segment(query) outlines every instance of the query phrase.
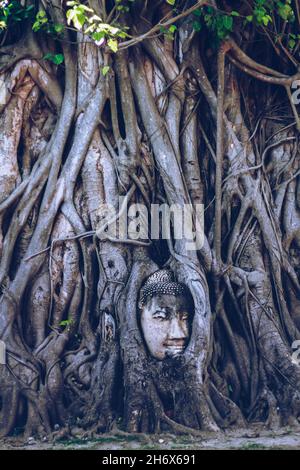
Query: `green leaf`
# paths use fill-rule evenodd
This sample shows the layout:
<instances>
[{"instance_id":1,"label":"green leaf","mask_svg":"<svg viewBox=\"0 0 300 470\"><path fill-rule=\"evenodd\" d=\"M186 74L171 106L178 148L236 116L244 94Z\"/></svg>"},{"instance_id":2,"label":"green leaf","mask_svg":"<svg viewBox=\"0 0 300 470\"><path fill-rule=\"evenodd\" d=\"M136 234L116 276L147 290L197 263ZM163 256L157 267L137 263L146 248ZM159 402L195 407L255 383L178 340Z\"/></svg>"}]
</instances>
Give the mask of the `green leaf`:
<instances>
[{"instance_id":1,"label":"green leaf","mask_svg":"<svg viewBox=\"0 0 300 470\"><path fill-rule=\"evenodd\" d=\"M173 6L174 5L175 5L176 0L166 0L167 3Z\"/></svg>"},{"instance_id":2,"label":"green leaf","mask_svg":"<svg viewBox=\"0 0 300 470\"><path fill-rule=\"evenodd\" d=\"M232 31L233 25L233 18L229 16L224 16L223 19L223 24L225 28L229 31Z\"/></svg>"},{"instance_id":3,"label":"green leaf","mask_svg":"<svg viewBox=\"0 0 300 470\"><path fill-rule=\"evenodd\" d=\"M293 49L295 47L296 43L295 39L291 39L288 41L288 45L290 49Z\"/></svg>"},{"instance_id":4,"label":"green leaf","mask_svg":"<svg viewBox=\"0 0 300 470\"><path fill-rule=\"evenodd\" d=\"M106 76L110 69L110 66L104 66L102 69L102 75L105 76Z\"/></svg>"},{"instance_id":5,"label":"green leaf","mask_svg":"<svg viewBox=\"0 0 300 470\"><path fill-rule=\"evenodd\" d=\"M86 17L84 13L79 13L74 16L73 22L76 29L81 30L86 20Z\"/></svg>"},{"instance_id":6,"label":"green leaf","mask_svg":"<svg viewBox=\"0 0 300 470\"><path fill-rule=\"evenodd\" d=\"M81 12L82 14L85 11L93 13L93 9L90 8L85 5L81 4L79 6L78 4L77 10Z\"/></svg>"},{"instance_id":7,"label":"green leaf","mask_svg":"<svg viewBox=\"0 0 300 470\"><path fill-rule=\"evenodd\" d=\"M118 37L124 39L130 36L126 33L127 32L121 31L117 34Z\"/></svg>"},{"instance_id":8,"label":"green leaf","mask_svg":"<svg viewBox=\"0 0 300 470\"><path fill-rule=\"evenodd\" d=\"M64 30L64 25L62 24L56 23L58 24L54 24L54 31L59 34L60 33Z\"/></svg>"},{"instance_id":9,"label":"green leaf","mask_svg":"<svg viewBox=\"0 0 300 470\"><path fill-rule=\"evenodd\" d=\"M201 31L202 27L201 23L198 21L194 21L192 24L194 31L198 32Z\"/></svg>"},{"instance_id":10,"label":"green leaf","mask_svg":"<svg viewBox=\"0 0 300 470\"><path fill-rule=\"evenodd\" d=\"M272 22L272 18L268 15L264 15L266 16L262 17L262 21L265 26L266 26L270 23L268 22Z\"/></svg>"},{"instance_id":11,"label":"green leaf","mask_svg":"<svg viewBox=\"0 0 300 470\"><path fill-rule=\"evenodd\" d=\"M198 16L202 16L202 10L200 9L198 9L193 12L194 15L200 17Z\"/></svg>"},{"instance_id":12,"label":"green leaf","mask_svg":"<svg viewBox=\"0 0 300 470\"><path fill-rule=\"evenodd\" d=\"M92 24L88 26L85 30L85 34L93 33L97 27L96 24Z\"/></svg>"},{"instance_id":13,"label":"green leaf","mask_svg":"<svg viewBox=\"0 0 300 470\"><path fill-rule=\"evenodd\" d=\"M172 25L169 27L169 31L172 33L174 33L177 29L176 25Z\"/></svg>"},{"instance_id":14,"label":"green leaf","mask_svg":"<svg viewBox=\"0 0 300 470\"><path fill-rule=\"evenodd\" d=\"M35 32L39 31L40 27L41 26L39 22L35 22L32 27L32 30Z\"/></svg>"},{"instance_id":15,"label":"green leaf","mask_svg":"<svg viewBox=\"0 0 300 470\"><path fill-rule=\"evenodd\" d=\"M239 12L238 12L234 10L230 12L230 15L233 17L239 17L240 16Z\"/></svg>"},{"instance_id":16,"label":"green leaf","mask_svg":"<svg viewBox=\"0 0 300 470\"><path fill-rule=\"evenodd\" d=\"M38 12L36 16L37 19L45 18L46 16L46 12L42 10Z\"/></svg>"},{"instance_id":17,"label":"green leaf","mask_svg":"<svg viewBox=\"0 0 300 470\"><path fill-rule=\"evenodd\" d=\"M47 53L43 58L44 60L48 60L52 62L57 65L59 65L64 62L64 58L63 54L58 54L54 55L50 53Z\"/></svg>"},{"instance_id":18,"label":"green leaf","mask_svg":"<svg viewBox=\"0 0 300 470\"><path fill-rule=\"evenodd\" d=\"M285 21L290 21L293 19L294 15L293 9L292 8L288 3L278 2L278 13L281 18Z\"/></svg>"},{"instance_id":19,"label":"green leaf","mask_svg":"<svg viewBox=\"0 0 300 470\"><path fill-rule=\"evenodd\" d=\"M36 14L35 21L32 26L32 30L35 32L39 31L43 26L44 25L48 23L48 19L45 11L41 10ZM22 19L17 17L16 16L15 21L22 21Z\"/></svg>"},{"instance_id":20,"label":"green leaf","mask_svg":"<svg viewBox=\"0 0 300 470\"><path fill-rule=\"evenodd\" d=\"M87 19L86 15L80 10L79 9L75 7L76 8L67 11L66 15L68 24L70 25L72 22L76 29L80 30L83 28L82 27Z\"/></svg>"},{"instance_id":21,"label":"green leaf","mask_svg":"<svg viewBox=\"0 0 300 470\"><path fill-rule=\"evenodd\" d=\"M108 26L108 30L110 34L114 36L115 35L120 31L119 28L110 26L111 25L106 25Z\"/></svg>"},{"instance_id":22,"label":"green leaf","mask_svg":"<svg viewBox=\"0 0 300 470\"><path fill-rule=\"evenodd\" d=\"M56 54L53 59L53 62L57 65L59 65L64 62L64 55L62 54Z\"/></svg>"},{"instance_id":23,"label":"green leaf","mask_svg":"<svg viewBox=\"0 0 300 470\"><path fill-rule=\"evenodd\" d=\"M105 32L103 31L97 31L92 34L92 38L96 41L99 41L105 37Z\"/></svg>"},{"instance_id":24,"label":"green leaf","mask_svg":"<svg viewBox=\"0 0 300 470\"><path fill-rule=\"evenodd\" d=\"M117 40L110 38L107 43L108 47L114 52L117 52L118 50L118 44Z\"/></svg>"},{"instance_id":25,"label":"green leaf","mask_svg":"<svg viewBox=\"0 0 300 470\"><path fill-rule=\"evenodd\" d=\"M73 322L73 320L71 319L69 320L64 320L59 323L59 326L68 326L72 324Z\"/></svg>"}]
</instances>

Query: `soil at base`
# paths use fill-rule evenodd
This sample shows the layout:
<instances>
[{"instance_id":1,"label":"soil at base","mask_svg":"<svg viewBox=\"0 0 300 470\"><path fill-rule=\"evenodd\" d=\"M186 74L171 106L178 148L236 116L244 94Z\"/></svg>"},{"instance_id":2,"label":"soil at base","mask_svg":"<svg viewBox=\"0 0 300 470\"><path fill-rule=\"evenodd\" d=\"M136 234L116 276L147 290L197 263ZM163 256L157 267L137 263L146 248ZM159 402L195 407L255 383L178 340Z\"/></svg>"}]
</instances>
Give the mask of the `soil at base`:
<instances>
[{"instance_id":1,"label":"soil at base","mask_svg":"<svg viewBox=\"0 0 300 470\"><path fill-rule=\"evenodd\" d=\"M31 437L25 440L21 438L14 437L0 441L0 450L116 450L204 450L208 449L225 450L235 449L246 450L280 449L285 450L296 449L300 450L300 427L295 429L288 427L276 431L256 429L241 429L224 433L201 433L200 437L188 436L176 436L172 434L147 435L141 434L130 435L114 434L102 434L92 438L85 437L81 434L76 437L55 442L41 442Z\"/></svg>"}]
</instances>

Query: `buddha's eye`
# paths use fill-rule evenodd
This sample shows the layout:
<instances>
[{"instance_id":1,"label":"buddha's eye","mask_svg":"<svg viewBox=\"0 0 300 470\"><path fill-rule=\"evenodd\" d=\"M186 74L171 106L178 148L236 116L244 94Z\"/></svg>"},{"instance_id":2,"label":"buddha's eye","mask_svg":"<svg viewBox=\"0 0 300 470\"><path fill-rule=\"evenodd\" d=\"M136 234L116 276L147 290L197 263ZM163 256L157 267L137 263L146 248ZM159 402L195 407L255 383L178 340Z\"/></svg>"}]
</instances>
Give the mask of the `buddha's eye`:
<instances>
[{"instance_id":1,"label":"buddha's eye","mask_svg":"<svg viewBox=\"0 0 300 470\"><path fill-rule=\"evenodd\" d=\"M163 320L167 319L167 313L163 311L157 311L153 314L153 318L161 320Z\"/></svg>"},{"instance_id":2,"label":"buddha's eye","mask_svg":"<svg viewBox=\"0 0 300 470\"><path fill-rule=\"evenodd\" d=\"M184 312L180 314L180 319L184 321L188 320L189 314L186 312Z\"/></svg>"}]
</instances>

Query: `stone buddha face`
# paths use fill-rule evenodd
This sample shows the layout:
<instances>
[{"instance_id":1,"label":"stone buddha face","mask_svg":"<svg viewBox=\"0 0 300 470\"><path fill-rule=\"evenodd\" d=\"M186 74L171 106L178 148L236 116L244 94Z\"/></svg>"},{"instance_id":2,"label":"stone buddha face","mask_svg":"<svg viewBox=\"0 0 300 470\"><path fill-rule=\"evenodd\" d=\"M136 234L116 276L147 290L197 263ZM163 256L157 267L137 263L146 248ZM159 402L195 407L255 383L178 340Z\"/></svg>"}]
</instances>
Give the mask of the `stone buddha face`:
<instances>
[{"instance_id":1,"label":"stone buddha face","mask_svg":"<svg viewBox=\"0 0 300 470\"><path fill-rule=\"evenodd\" d=\"M184 286L174 281L171 271L165 270L160 270L149 277L141 291L141 296L139 305L140 311L140 322L141 328L145 342L150 353L153 357L159 360L163 360L168 357L174 357L183 353L187 345L190 336L193 311L191 297Z\"/></svg>"},{"instance_id":2,"label":"stone buddha face","mask_svg":"<svg viewBox=\"0 0 300 470\"><path fill-rule=\"evenodd\" d=\"M191 320L191 310L186 298L182 295L177 296L165 294L160 294L149 299L141 310L141 314L140 319L141 323L141 327L145 341L151 355L158 360L162 360L168 357L173 357L183 353L190 336Z\"/></svg>"}]
</instances>

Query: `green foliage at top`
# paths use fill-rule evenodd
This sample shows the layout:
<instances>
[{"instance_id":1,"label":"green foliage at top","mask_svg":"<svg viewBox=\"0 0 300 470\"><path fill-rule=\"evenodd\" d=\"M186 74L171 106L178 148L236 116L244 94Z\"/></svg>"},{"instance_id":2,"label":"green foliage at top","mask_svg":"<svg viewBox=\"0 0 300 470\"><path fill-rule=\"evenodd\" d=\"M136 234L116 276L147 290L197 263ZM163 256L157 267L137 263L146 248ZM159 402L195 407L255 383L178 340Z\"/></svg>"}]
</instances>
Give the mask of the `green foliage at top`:
<instances>
[{"instance_id":1,"label":"green foliage at top","mask_svg":"<svg viewBox=\"0 0 300 470\"><path fill-rule=\"evenodd\" d=\"M45 11L39 11L36 16L35 21L32 27L33 31L36 32L43 28L43 26L47 24L48 22L48 20L47 15Z\"/></svg>"},{"instance_id":2,"label":"green foliage at top","mask_svg":"<svg viewBox=\"0 0 300 470\"><path fill-rule=\"evenodd\" d=\"M226 38L233 31L234 21L234 17L239 16L239 12L233 11L229 14L224 14L220 12L212 7L205 7L195 11L194 14L196 18L193 22L193 27L195 31L200 31L204 25L212 32L217 42Z\"/></svg>"},{"instance_id":3,"label":"green foliage at top","mask_svg":"<svg viewBox=\"0 0 300 470\"><path fill-rule=\"evenodd\" d=\"M253 23L256 27L271 28L277 20L288 23L293 23L295 20L295 13L292 4L292 0L255 0L251 5L249 2L249 15L245 16L238 11L234 10L228 12L224 12L213 7L206 6L193 12L194 16L193 27L195 31L201 31L204 26L211 32L214 40L217 43L227 38L234 29L235 25L235 21L241 22L245 25ZM298 34L290 34L288 45L293 48L296 44L296 40L299 39ZM270 29L271 34L273 29Z\"/></svg>"},{"instance_id":4,"label":"green foliage at top","mask_svg":"<svg viewBox=\"0 0 300 470\"><path fill-rule=\"evenodd\" d=\"M291 22L295 20L295 15L293 9L291 5L291 0L255 0L254 4L253 13L253 20L257 22L258 24L262 24L266 26L273 21L272 16L274 12L278 14L281 19L285 21Z\"/></svg>"},{"instance_id":5,"label":"green foliage at top","mask_svg":"<svg viewBox=\"0 0 300 470\"><path fill-rule=\"evenodd\" d=\"M19 23L29 18L32 18L34 14L34 7L35 6L31 5L27 7L22 7L19 1L0 1L0 31L6 29L15 23Z\"/></svg>"},{"instance_id":6,"label":"green foliage at top","mask_svg":"<svg viewBox=\"0 0 300 470\"><path fill-rule=\"evenodd\" d=\"M74 0L66 1L67 8L66 13L67 25L54 22L45 10L37 11L33 5L25 7L16 0L0 1L0 33L14 24L27 20L31 21L33 32L44 32L51 35L56 39L63 39L66 27L80 31L93 39L98 46L107 46L113 53L118 51L119 43L129 38L128 27L123 25L136 0L114 0L114 7L110 12L108 21L98 16L92 8L88 6L86 1ZM217 45L228 37L234 32L235 28L239 28L252 25L257 28L266 30L275 43L279 40L291 51L296 50L300 35L293 24L296 17L293 0L255 0L247 2L248 8L247 14L244 9L242 14L239 10L223 11L211 6L203 6L194 12L192 16L193 29L197 32L204 30L210 32L212 44ZM178 27L177 23L166 26L160 26L160 33L169 39L174 39ZM179 7L182 3L177 0L163 0L172 7L175 14L181 13ZM59 65L61 57L46 58ZM285 24L291 25L285 33L281 33Z\"/></svg>"},{"instance_id":7,"label":"green foliage at top","mask_svg":"<svg viewBox=\"0 0 300 470\"><path fill-rule=\"evenodd\" d=\"M246 19L248 22L252 22L258 25L264 26L268 26L270 22L273 23L274 14L276 14L283 20L287 22L293 22L295 19L295 14L293 8L291 4L291 0L255 0L252 14L247 16Z\"/></svg>"},{"instance_id":8,"label":"green foliage at top","mask_svg":"<svg viewBox=\"0 0 300 470\"><path fill-rule=\"evenodd\" d=\"M75 29L81 31L85 34L90 36L95 41L97 45L103 45L105 42L109 48L115 53L118 49L118 40L126 38L128 36L126 32L126 27L121 28L119 25L109 24L103 22L102 18L95 14L94 10L76 0L67 2L68 9L66 15L68 24L73 25Z\"/></svg>"},{"instance_id":9,"label":"green foliage at top","mask_svg":"<svg viewBox=\"0 0 300 470\"><path fill-rule=\"evenodd\" d=\"M132 4L136 1L134 0L128 0L129 3L124 3L124 0L115 0L115 3L116 9L118 12L127 13L130 11L130 4Z\"/></svg>"}]
</instances>

